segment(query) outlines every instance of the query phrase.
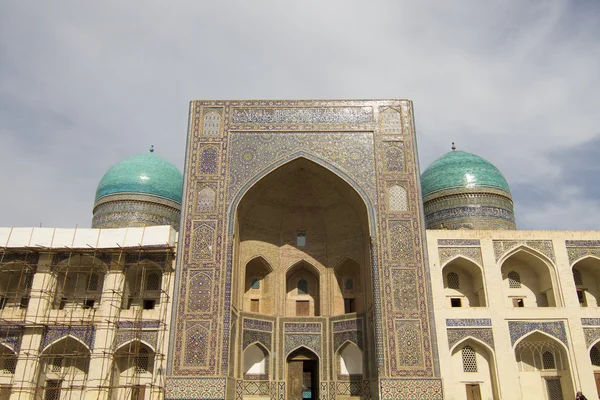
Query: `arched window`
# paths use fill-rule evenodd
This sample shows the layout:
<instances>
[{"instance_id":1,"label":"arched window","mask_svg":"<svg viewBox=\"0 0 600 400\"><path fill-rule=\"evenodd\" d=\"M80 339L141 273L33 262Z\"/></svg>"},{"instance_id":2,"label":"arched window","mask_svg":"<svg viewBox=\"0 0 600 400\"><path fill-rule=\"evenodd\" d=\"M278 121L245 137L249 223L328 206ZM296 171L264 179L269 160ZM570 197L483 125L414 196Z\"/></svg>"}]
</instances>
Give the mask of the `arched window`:
<instances>
[{"instance_id":1,"label":"arched window","mask_svg":"<svg viewBox=\"0 0 600 400\"><path fill-rule=\"evenodd\" d=\"M30 273L26 273L24 277L24 284L25 288L30 289L32 288L33 284L34 275Z\"/></svg>"},{"instance_id":2,"label":"arched window","mask_svg":"<svg viewBox=\"0 0 600 400\"><path fill-rule=\"evenodd\" d=\"M97 274L93 273L89 276L87 290L92 291L94 291L98 289L99 278Z\"/></svg>"},{"instance_id":3,"label":"arched window","mask_svg":"<svg viewBox=\"0 0 600 400\"><path fill-rule=\"evenodd\" d=\"M593 346L590 352L590 357L592 365L600 367L600 352L596 346Z\"/></svg>"},{"instance_id":4,"label":"arched window","mask_svg":"<svg viewBox=\"0 0 600 400\"><path fill-rule=\"evenodd\" d=\"M583 285L583 282L581 274L579 270L574 268L573 271L573 275L574 281L576 285Z\"/></svg>"},{"instance_id":5,"label":"arched window","mask_svg":"<svg viewBox=\"0 0 600 400\"><path fill-rule=\"evenodd\" d=\"M135 371L139 373L145 372L148 371L149 361L149 357L148 350L142 347L139 351L137 356L136 357Z\"/></svg>"},{"instance_id":6,"label":"arched window","mask_svg":"<svg viewBox=\"0 0 600 400\"><path fill-rule=\"evenodd\" d=\"M542 361L543 369L548 370L552 370L556 369L556 365L555 360L553 353L549 351L545 351L542 355Z\"/></svg>"},{"instance_id":7,"label":"arched window","mask_svg":"<svg viewBox=\"0 0 600 400\"><path fill-rule=\"evenodd\" d=\"M146 289L147 290L159 290L160 288L160 277L157 273L152 273L147 276Z\"/></svg>"},{"instance_id":8,"label":"arched window","mask_svg":"<svg viewBox=\"0 0 600 400\"><path fill-rule=\"evenodd\" d=\"M56 356L51 359L51 366L50 368L52 372L61 372L61 369L63 365L64 359L64 357L60 356Z\"/></svg>"},{"instance_id":9,"label":"arched window","mask_svg":"<svg viewBox=\"0 0 600 400\"><path fill-rule=\"evenodd\" d=\"M509 286L511 288L521 288L521 281L519 273L518 273L514 271L510 271L508 274Z\"/></svg>"},{"instance_id":10,"label":"arched window","mask_svg":"<svg viewBox=\"0 0 600 400\"><path fill-rule=\"evenodd\" d=\"M308 293L308 282L304 279L300 279L297 284L297 290L299 295L307 295Z\"/></svg>"},{"instance_id":11,"label":"arched window","mask_svg":"<svg viewBox=\"0 0 600 400\"><path fill-rule=\"evenodd\" d=\"M13 355L3 354L3 356L0 360L0 372L3 373L14 374L15 372L17 361L17 357Z\"/></svg>"},{"instance_id":12,"label":"arched window","mask_svg":"<svg viewBox=\"0 0 600 400\"><path fill-rule=\"evenodd\" d=\"M258 278L254 278L252 279L251 288L254 289L260 289L260 280Z\"/></svg>"},{"instance_id":13,"label":"arched window","mask_svg":"<svg viewBox=\"0 0 600 400\"><path fill-rule=\"evenodd\" d=\"M448 288L455 289L459 289L459 278L458 274L454 272L451 272L447 274L447 284Z\"/></svg>"},{"instance_id":14,"label":"arched window","mask_svg":"<svg viewBox=\"0 0 600 400\"><path fill-rule=\"evenodd\" d=\"M350 291L354 289L353 279L347 279L345 283L345 290Z\"/></svg>"},{"instance_id":15,"label":"arched window","mask_svg":"<svg viewBox=\"0 0 600 400\"><path fill-rule=\"evenodd\" d=\"M471 346L467 345L463 347L462 352L463 372L477 372L477 367L476 354L474 350Z\"/></svg>"}]
</instances>

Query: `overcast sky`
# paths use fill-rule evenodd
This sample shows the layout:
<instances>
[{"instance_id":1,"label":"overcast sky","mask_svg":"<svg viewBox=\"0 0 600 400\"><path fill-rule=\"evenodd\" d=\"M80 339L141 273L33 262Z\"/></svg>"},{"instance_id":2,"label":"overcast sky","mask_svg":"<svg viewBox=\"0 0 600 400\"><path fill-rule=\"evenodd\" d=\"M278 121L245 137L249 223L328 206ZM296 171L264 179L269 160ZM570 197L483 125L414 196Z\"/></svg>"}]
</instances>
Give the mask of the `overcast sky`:
<instances>
[{"instance_id":1,"label":"overcast sky","mask_svg":"<svg viewBox=\"0 0 600 400\"><path fill-rule=\"evenodd\" d=\"M521 229L600 229L600 3L596 1L355 1L95 1L5 1L0 2L0 226L90 227L95 187L109 166L154 144L157 153L183 169L188 103L191 99L276 99L407 98L414 101L421 170L450 149L451 142L494 163L504 174L512 189L518 225Z\"/></svg>"}]
</instances>

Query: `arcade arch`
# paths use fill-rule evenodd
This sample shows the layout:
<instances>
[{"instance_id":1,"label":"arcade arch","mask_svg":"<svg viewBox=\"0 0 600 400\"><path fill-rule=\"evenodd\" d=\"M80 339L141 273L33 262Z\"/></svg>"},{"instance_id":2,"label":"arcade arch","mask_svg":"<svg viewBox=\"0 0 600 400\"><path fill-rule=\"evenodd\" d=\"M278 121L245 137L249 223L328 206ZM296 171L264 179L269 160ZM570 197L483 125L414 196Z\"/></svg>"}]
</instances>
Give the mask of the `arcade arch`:
<instances>
[{"instance_id":1,"label":"arcade arch","mask_svg":"<svg viewBox=\"0 0 600 400\"><path fill-rule=\"evenodd\" d=\"M481 268L473 262L463 257L458 257L447 263L442 269L442 273L444 282L444 293L447 299L447 305L454 307L458 306L463 307L483 307L487 306L484 280Z\"/></svg>"},{"instance_id":2,"label":"arcade arch","mask_svg":"<svg viewBox=\"0 0 600 400\"><path fill-rule=\"evenodd\" d=\"M573 277L577 292L579 304L583 307L596 307L600 306L600 259L594 257L588 256L574 263L572 269Z\"/></svg>"},{"instance_id":3,"label":"arcade arch","mask_svg":"<svg viewBox=\"0 0 600 400\"><path fill-rule=\"evenodd\" d=\"M455 345L451 351L451 361L454 374L453 379L450 381L454 388L453 392L457 394L471 393L474 397L478 393L481 398L492 399L500 398L498 390L498 385L496 373L494 353L492 349L482 342L471 337L468 337ZM468 394L466 398L470 398Z\"/></svg>"}]
</instances>

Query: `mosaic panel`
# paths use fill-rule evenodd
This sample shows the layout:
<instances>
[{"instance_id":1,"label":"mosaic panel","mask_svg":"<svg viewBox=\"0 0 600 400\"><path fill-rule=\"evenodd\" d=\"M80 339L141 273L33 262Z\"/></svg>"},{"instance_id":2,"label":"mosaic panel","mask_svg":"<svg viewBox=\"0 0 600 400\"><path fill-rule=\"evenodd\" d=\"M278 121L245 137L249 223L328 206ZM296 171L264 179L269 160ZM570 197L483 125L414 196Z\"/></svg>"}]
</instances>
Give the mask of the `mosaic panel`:
<instances>
[{"instance_id":1,"label":"mosaic panel","mask_svg":"<svg viewBox=\"0 0 600 400\"><path fill-rule=\"evenodd\" d=\"M464 326L469 327L474 326L491 327L492 325L491 319L487 318L480 319L446 319L446 327L462 327Z\"/></svg>"},{"instance_id":2,"label":"mosaic panel","mask_svg":"<svg viewBox=\"0 0 600 400\"><path fill-rule=\"evenodd\" d=\"M383 145L385 168L386 172L405 172L405 163L404 146L404 142L396 141L394 142L384 142Z\"/></svg>"},{"instance_id":3,"label":"mosaic panel","mask_svg":"<svg viewBox=\"0 0 600 400\"><path fill-rule=\"evenodd\" d=\"M158 337L158 331L154 330L150 331L150 330L143 331L130 329L118 329L115 335L114 342L114 349L117 349L122 346L122 345L131 341L138 340L146 343L150 345L155 351Z\"/></svg>"},{"instance_id":4,"label":"mosaic panel","mask_svg":"<svg viewBox=\"0 0 600 400\"><path fill-rule=\"evenodd\" d=\"M243 389L243 395L268 396L270 395L271 391L270 383L267 381L248 381L244 382L239 380L238 384L242 383Z\"/></svg>"},{"instance_id":5,"label":"mosaic panel","mask_svg":"<svg viewBox=\"0 0 600 400\"><path fill-rule=\"evenodd\" d=\"M582 318L581 321L583 326L600 326L600 318Z\"/></svg>"},{"instance_id":6,"label":"mosaic panel","mask_svg":"<svg viewBox=\"0 0 600 400\"><path fill-rule=\"evenodd\" d=\"M412 259L414 255L412 236L412 230L410 221L391 220L388 224L388 229L390 258L393 260L405 260Z\"/></svg>"},{"instance_id":7,"label":"mosaic panel","mask_svg":"<svg viewBox=\"0 0 600 400\"><path fill-rule=\"evenodd\" d=\"M23 327L15 326L6 326L1 328L0 329L0 343L1 343L12 349L15 353L19 352L22 340L23 334Z\"/></svg>"},{"instance_id":8,"label":"mosaic panel","mask_svg":"<svg viewBox=\"0 0 600 400\"><path fill-rule=\"evenodd\" d=\"M599 340L600 338L600 327L596 327L594 328L583 328L584 336L585 336L586 346L589 347Z\"/></svg>"},{"instance_id":9,"label":"mosaic panel","mask_svg":"<svg viewBox=\"0 0 600 400\"><path fill-rule=\"evenodd\" d=\"M483 264L481 249L478 247L440 247L438 249L440 260L440 265L443 266L450 260L456 256L462 256L476 263L480 266L484 265Z\"/></svg>"},{"instance_id":10,"label":"mosaic panel","mask_svg":"<svg viewBox=\"0 0 600 400\"><path fill-rule=\"evenodd\" d=\"M431 378L433 379L380 379L380 386L381 400L398 400L402 399L429 400L443 400L442 383L441 379Z\"/></svg>"},{"instance_id":11,"label":"mosaic panel","mask_svg":"<svg viewBox=\"0 0 600 400\"><path fill-rule=\"evenodd\" d=\"M566 240L565 243L567 247L600 247L600 240Z\"/></svg>"},{"instance_id":12,"label":"mosaic panel","mask_svg":"<svg viewBox=\"0 0 600 400\"><path fill-rule=\"evenodd\" d=\"M190 270L188 273L188 285L189 285L187 301L187 312L193 313L202 312L210 312L212 308L212 302L213 298L212 294L213 290L213 272L209 270L205 271Z\"/></svg>"},{"instance_id":13,"label":"mosaic panel","mask_svg":"<svg viewBox=\"0 0 600 400\"><path fill-rule=\"evenodd\" d=\"M406 311L409 310L418 310L418 305L416 281L416 271L413 269L392 269L393 289L393 299L395 309Z\"/></svg>"},{"instance_id":14,"label":"mosaic panel","mask_svg":"<svg viewBox=\"0 0 600 400\"><path fill-rule=\"evenodd\" d=\"M246 329L258 330L263 331L271 332L272 331L273 323L270 321L260 320L254 319L244 318L243 324L243 328Z\"/></svg>"},{"instance_id":15,"label":"mosaic panel","mask_svg":"<svg viewBox=\"0 0 600 400\"><path fill-rule=\"evenodd\" d=\"M214 224L210 224L202 221L194 221L194 227L192 235L192 243L191 256L193 260L212 260L214 255L215 239L215 233Z\"/></svg>"},{"instance_id":16,"label":"mosaic panel","mask_svg":"<svg viewBox=\"0 0 600 400\"><path fill-rule=\"evenodd\" d=\"M358 318L360 319L351 319L333 322L332 327L333 325L333 332L339 332L348 330L352 330L356 331L362 329L362 319Z\"/></svg>"},{"instance_id":17,"label":"mosaic panel","mask_svg":"<svg viewBox=\"0 0 600 400\"><path fill-rule=\"evenodd\" d=\"M294 332L305 333L309 332L316 333L320 333L322 328L321 323L284 323L284 332Z\"/></svg>"},{"instance_id":18,"label":"mosaic panel","mask_svg":"<svg viewBox=\"0 0 600 400\"><path fill-rule=\"evenodd\" d=\"M213 187L202 186L197 195L196 208L197 213L211 213L215 211L216 198L217 194Z\"/></svg>"},{"instance_id":19,"label":"mosaic panel","mask_svg":"<svg viewBox=\"0 0 600 400\"><path fill-rule=\"evenodd\" d=\"M284 354L287 356L291 351L303 346L311 350L316 354L320 356L321 354L321 336L316 334L286 334L285 337L285 350Z\"/></svg>"},{"instance_id":20,"label":"mosaic panel","mask_svg":"<svg viewBox=\"0 0 600 400\"><path fill-rule=\"evenodd\" d=\"M508 321L511 340L511 344L514 344L518 339L531 332L537 330L548 334L558 339L568 346L566 331L563 321L541 322L511 321Z\"/></svg>"},{"instance_id":21,"label":"mosaic panel","mask_svg":"<svg viewBox=\"0 0 600 400\"><path fill-rule=\"evenodd\" d=\"M218 165L219 153L218 149L214 146L206 146L201 149L200 155L200 161L198 169L198 173L201 175L215 175L218 171Z\"/></svg>"},{"instance_id":22,"label":"mosaic panel","mask_svg":"<svg viewBox=\"0 0 600 400\"><path fill-rule=\"evenodd\" d=\"M597 257L595 258L600 258L600 247L596 248L592 247L567 247L567 251L569 259L569 263L572 264L579 260L588 256Z\"/></svg>"},{"instance_id":23,"label":"mosaic panel","mask_svg":"<svg viewBox=\"0 0 600 400\"><path fill-rule=\"evenodd\" d=\"M203 126L202 133L207 136L218 136L220 132L221 116L218 110L209 110L204 114L203 121Z\"/></svg>"},{"instance_id":24,"label":"mosaic panel","mask_svg":"<svg viewBox=\"0 0 600 400\"><path fill-rule=\"evenodd\" d=\"M468 337L472 337L481 341L489 345L494 350L494 345L493 332L491 328L467 328L465 329L447 329L447 333L449 346L451 348L457 343Z\"/></svg>"},{"instance_id":25,"label":"mosaic panel","mask_svg":"<svg viewBox=\"0 0 600 400\"><path fill-rule=\"evenodd\" d=\"M407 193L406 189L401 186L397 185L393 185L388 188L388 212L393 213L407 211L408 209L408 200Z\"/></svg>"},{"instance_id":26,"label":"mosaic panel","mask_svg":"<svg viewBox=\"0 0 600 400\"><path fill-rule=\"evenodd\" d=\"M513 212L500 207L484 206L460 206L432 212L426 215L428 227L441 222L447 225L447 222L456 219L467 219L472 222L479 222L478 219L496 219L508 221L514 226L514 216ZM465 224L464 228L473 229L473 227ZM452 229L459 229L454 225ZM514 229L513 227L506 229Z\"/></svg>"},{"instance_id":27,"label":"mosaic panel","mask_svg":"<svg viewBox=\"0 0 600 400\"><path fill-rule=\"evenodd\" d=\"M480 246L480 240L476 239L438 239L438 246Z\"/></svg>"},{"instance_id":28,"label":"mosaic panel","mask_svg":"<svg viewBox=\"0 0 600 400\"><path fill-rule=\"evenodd\" d=\"M339 396L362 396L363 384L361 379L356 379L358 380L354 380L339 382L335 382L336 390L336 394Z\"/></svg>"},{"instance_id":29,"label":"mosaic panel","mask_svg":"<svg viewBox=\"0 0 600 400\"><path fill-rule=\"evenodd\" d=\"M217 400L225 399L226 383L226 378L178 378L168 377L166 383L165 400L212 399Z\"/></svg>"},{"instance_id":30,"label":"mosaic panel","mask_svg":"<svg viewBox=\"0 0 600 400\"><path fill-rule=\"evenodd\" d=\"M422 331L420 321L401 320L397 320L395 324L397 337L398 349L397 353L398 365L404 368L409 367L423 367L423 355L421 331Z\"/></svg>"},{"instance_id":31,"label":"mosaic panel","mask_svg":"<svg viewBox=\"0 0 600 400\"><path fill-rule=\"evenodd\" d=\"M496 261L497 261L505 254L511 250L520 246L526 246L536 250L550 259L550 260L555 261L553 246L551 241L493 241L494 250Z\"/></svg>"},{"instance_id":32,"label":"mosaic panel","mask_svg":"<svg viewBox=\"0 0 600 400\"><path fill-rule=\"evenodd\" d=\"M251 344L257 342L261 343L270 353L272 351L271 342L272 336L270 332L266 332L250 330L244 329L243 336L243 350Z\"/></svg>"},{"instance_id":33,"label":"mosaic panel","mask_svg":"<svg viewBox=\"0 0 600 400\"><path fill-rule=\"evenodd\" d=\"M277 160L286 160L296 154L303 153L314 156L318 159L325 160L337 169L333 172L343 172L356 183L355 189L361 189L372 201L376 201L375 188L373 148L373 134L368 132L313 132L309 134L288 132L235 132L230 135L228 203L231 203L235 195L263 171L274 165L278 165Z\"/></svg>"},{"instance_id":34,"label":"mosaic panel","mask_svg":"<svg viewBox=\"0 0 600 400\"><path fill-rule=\"evenodd\" d=\"M232 123L271 124L294 123L326 124L343 123L368 123L373 121L373 111L371 107L304 107L298 108L294 107L286 108L282 107L272 108L244 107L236 107L232 109L231 116Z\"/></svg>"},{"instance_id":35,"label":"mosaic panel","mask_svg":"<svg viewBox=\"0 0 600 400\"><path fill-rule=\"evenodd\" d=\"M94 347L95 330L96 332L95 326L59 326L57 327L48 327L44 333L41 345L41 349L45 349L48 345L68 336L74 337L80 340L88 346L91 351Z\"/></svg>"},{"instance_id":36,"label":"mosaic panel","mask_svg":"<svg viewBox=\"0 0 600 400\"><path fill-rule=\"evenodd\" d=\"M92 228L119 228L131 226L136 227L143 223L147 226L158 225L171 225L177 230L179 229L180 211L176 208L160 204L156 204L156 198L149 198L150 202L140 198L136 200L123 200L107 202L99 205L95 208L92 223Z\"/></svg>"},{"instance_id":37,"label":"mosaic panel","mask_svg":"<svg viewBox=\"0 0 600 400\"><path fill-rule=\"evenodd\" d=\"M362 331L346 331L334 333L334 351L337 352L342 345L347 341L349 341L357 345L359 348L364 350L363 340L363 336Z\"/></svg>"},{"instance_id":38,"label":"mosaic panel","mask_svg":"<svg viewBox=\"0 0 600 400\"><path fill-rule=\"evenodd\" d=\"M380 111L380 116L381 132L384 134L393 134L402 135L402 126L401 115L396 109L392 108L385 108Z\"/></svg>"},{"instance_id":39,"label":"mosaic panel","mask_svg":"<svg viewBox=\"0 0 600 400\"><path fill-rule=\"evenodd\" d=\"M211 321L198 321L196 322L188 321L186 330L185 331L185 343L184 362L186 366L197 367L206 365L208 361L210 348L209 335L211 325Z\"/></svg>"}]
</instances>

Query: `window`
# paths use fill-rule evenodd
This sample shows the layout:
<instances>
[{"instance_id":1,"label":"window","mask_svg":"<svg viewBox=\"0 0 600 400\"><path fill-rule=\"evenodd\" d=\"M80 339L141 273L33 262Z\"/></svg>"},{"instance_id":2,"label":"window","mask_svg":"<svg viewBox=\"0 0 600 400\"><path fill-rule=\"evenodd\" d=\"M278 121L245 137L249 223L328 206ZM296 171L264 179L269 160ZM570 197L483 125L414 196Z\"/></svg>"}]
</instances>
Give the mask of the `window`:
<instances>
[{"instance_id":1,"label":"window","mask_svg":"<svg viewBox=\"0 0 600 400\"><path fill-rule=\"evenodd\" d=\"M81 307L84 309L89 309L93 308L95 304L95 300L91 299L87 299L86 301L85 299L84 305Z\"/></svg>"},{"instance_id":2,"label":"window","mask_svg":"<svg viewBox=\"0 0 600 400\"><path fill-rule=\"evenodd\" d=\"M33 284L34 275L32 274L26 274L24 278L24 282L25 288L30 289L32 288Z\"/></svg>"},{"instance_id":3,"label":"window","mask_svg":"<svg viewBox=\"0 0 600 400\"><path fill-rule=\"evenodd\" d=\"M354 288L353 280L351 279L347 279L345 283L345 290L348 291L352 291Z\"/></svg>"},{"instance_id":4,"label":"window","mask_svg":"<svg viewBox=\"0 0 600 400\"><path fill-rule=\"evenodd\" d=\"M454 272L451 272L447 274L447 284L448 288L455 289L459 289L459 278L458 274Z\"/></svg>"},{"instance_id":5,"label":"window","mask_svg":"<svg viewBox=\"0 0 600 400\"><path fill-rule=\"evenodd\" d=\"M471 346L467 345L463 347L462 352L463 372L477 372L476 354L474 350Z\"/></svg>"},{"instance_id":6,"label":"window","mask_svg":"<svg viewBox=\"0 0 600 400\"><path fill-rule=\"evenodd\" d=\"M524 307L524 299L520 298L514 298L512 299L513 305L513 307Z\"/></svg>"},{"instance_id":7,"label":"window","mask_svg":"<svg viewBox=\"0 0 600 400\"><path fill-rule=\"evenodd\" d=\"M307 295L308 293L308 282L304 279L300 279L297 284L297 287L298 295Z\"/></svg>"},{"instance_id":8,"label":"window","mask_svg":"<svg viewBox=\"0 0 600 400\"><path fill-rule=\"evenodd\" d=\"M63 298L65 297L61 298L60 302L59 303L58 309L60 310L64 310L65 307L67 302L67 298Z\"/></svg>"},{"instance_id":9,"label":"window","mask_svg":"<svg viewBox=\"0 0 600 400\"><path fill-rule=\"evenodd\" d=\"M251 288L254 289L260 289L260 279L258 278L254 278L252 279Z\"/></svg>"},{"instance_id":10,"label":"window","mask_svg":"<svg viewBox=\"0 0 600 400\"><path fill-rule=\"evenodd\" d=\"M518 273L514 271L510 271L507 276L509 281L509 287L512 288L521 288L521 281L519 273Z\"/></svg>"},{"instance_id":11,"label":"window","mask_svg":"<svg viewBox=\"0 0 600 400\"><path fill-rule=\"evenodd\" d=\"M296 301L296 316L309 316L309 305L310 305L309 301Z\"/></svg>"},{"instance_id":12,"label":"window","mask_svg":"<svg viewBox=\"0 0 600 400\"><path fill-rule=\"evenodd\" d=\"M151 310L155 308L156 300L152 299L144 299L143 302L143 309L147 310Z\"/></svg>"},{"instance_id":13,"label":"window","mask_svg":"<svg viewBox=\"0 0 600 400\"><path fill-rule=\"evenodd\" d=\"M585 290L580 290L577 290L577 292L578 299L580 306L585 307L587 306L586 299Z\"/></svg>"},{"instance_id":14,"label":"window","mask_svg":"<svg viewBox=\"0 0 600 400\"><path fill-rule=\"evenodd\" d=\"M600 367L600 352L596 346L593 346L590 352L590 357L592 365Z\"/></svg>"},{"instance_id":15,"label":"window","mask_svg":"<svg viewBox=\"0 0 600 400\"><path fill-rule=\"evenodd\" d=\"M136 358L136 360L135 371L139 373L148 371L149 362L149 359L148 350L144 348L140 348L140 349Z\"/></svg>"},{"instance_id":16,"label":"window","mask_svg":"<svg viewBox=\"0 0 600 400\"><path fill-rule=\"evenodd\" d=\"M462 305L461 298L451 298L451 307L462 307Z\"/></svg>"},{"instance_id":17,"label":"window","mask_svg":"<svg viewBox=\"0 0 600 400\"><path fill-rule=\"evenodd\" d=\"M356 312L355 301L355 299L353 298L345 298L344 301L345 313L347 314Z\"/></svg>"},{"instance_id":18,"label":"window","mask_svg":"<svg viewBox=\"0 0 600 400\"><path fill-rule=\"evenodd\" d=\"M64 359L65 358L61 356L57 356L53 358L52 358L51 362L50 367L51 372L59 373L61 370L63 363Z\"/></svg>"},{"instance_id":19,"label":"window","mask_svg":"<svg viewBox=\"0 0 600 400\"><path fill-rule=\"evenodd\" d=\"M99 278L97 274L93 273L90 276L88 281L87 290L91 291L95 291L98 290L98 286Z\"/></svg>"},{"instance_id":20,"label":"window","mask_svg":"<svg viewBox=\"0 0 600 400\"><path fill-rule=\"evenodd\" d=\"M251 299L251 312L255 312L258 313L259 311L259 299Z\"/></svg>"},{"instance_id":21,"label":"window","mask_svg":"<svg viewBox=\"0 0 600 400\"><path fill-rule=\"evenodd\" d=\"M20 300L20 307L21 309L25 309L27 308L29 304L30 299L27 295L27 297L22 297Z\"/></svg>"},{"instance_id":22,"label":"window","mask_svg":"<svg viewBox=\"0 0 600 400\"><path fill-rule=\"evenodd\" d=\"M160 277L157 273L152 273L147 276L146 289L147 290L152 291L159 290L160 288Z\"/></svg>"},{"instance_id":23,"label":"window","mask_svg":"<svg viewBox=\"0 0 600 400\"><path fill-rule=\"evenodd\" d=\"M573 275L574 281L576 285L583 285L583 282L581 274L579 270L577 269L573 269Z\"/></svg>"},{"instance_id":24,"label":"window","mask_svg":"<svg viewBox=\"0 0 600 400\"><path fill-rule=\"evenodd\" d=\"M299 247L305 247L306 245L306 231L297 231L296 240L296 246Z\"/></svg>"},{"instance_id":25,"label":"window","mask_svg":"<svg viewBox=\"0 0 600 400\"><path fill-rule=\"evenodd\" d=\"M8 374L14 374L15 372L17 361L17 357L15 356L8 356L4 357L0 360L3 364L1 369L3 373Z\"/></svg>"},{"instance_id":26,"label":"window","mask_svg":"<svg viewBox=\"0 0 600 400\"><path fill-rule=\"evenodd\" d=\"M553 353L549 351L545 351L542 355L542 359L543 369L546 370L552 370L556 369L555 359Z\"/></svg>"},{"instance_id":27,"label":"window","mask_svg":"<svg viewBox=\"0 0 600 400\"><path fill-rule=\"evenodd\" d=\"M44 400L59 400L61 395L61 391L60 387L61 385L61 381L59 380L47 380L46 383L46 388L44 396Z\"/></svg>"}]
</instances>

